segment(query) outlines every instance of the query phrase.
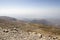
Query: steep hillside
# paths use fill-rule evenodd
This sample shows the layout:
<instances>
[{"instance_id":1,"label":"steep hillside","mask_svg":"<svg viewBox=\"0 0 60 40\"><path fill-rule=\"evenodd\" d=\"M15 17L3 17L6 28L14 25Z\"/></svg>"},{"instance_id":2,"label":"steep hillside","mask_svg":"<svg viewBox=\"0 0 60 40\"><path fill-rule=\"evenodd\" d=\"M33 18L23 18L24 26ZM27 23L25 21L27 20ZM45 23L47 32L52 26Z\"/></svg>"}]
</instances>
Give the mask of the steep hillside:
<instances>
[{"instance_id":1,"label":"steep hillside","mask_svg":"<svg viewBox=\"0 0 60 40\"><path fill-rule=\"evenodd\" d=\"M50 40L51 39L51 40L57 39L57 40L60 40L60 28L57 28L53 26L45 25L44 24L38 24L38 23L29 23L21 20L16 20L16 21L15 20L11 21L11 19L9 20L8 19L5 20L5 18L3 19L2 18L0 19L0 38L1 40L18 40L19 37L19 40L25 40L26 39L27 40L31 39L31 40L35 40L36 39L36 40L38 39L38 40L48 40L48 39ZM43 37L42 36L39 36L40 34L43 35ZM51 37L52 36L52 38L49 39L49 37ZM35 38L35 37L37 37ZM10 17L9 17L10 18ZM8 20L8 21L7 20ZM14 21L14 22L13 21ZM56 37L55 37L56 36ZM45 37L45 38L44 37ZM52 39L53 38L53 39Z\"/></svg>"},{"instance_id":2,"label":"steep hillside","mask_svg":"<svg viewBox=\"0 0 60 40\"><path fill-rule=\"evenodd\" d=\"M49 32L56 34L60 34L60 28L55 27L55 26L46 25L44 24L49 24L49 22L45 20L40 20L38 21L34 20L32 24L32 22L30 23L20 20L15 19L15 18L8 17L2 16L4 17L0 17L0 27L5 28L14 28L15 27L21 29L25 31L33 31L40 32L40 30L44 30L42 31L50 33ZM35 24L35 22L36 22L36 23ZM39 23L39 24L38 25L38 23Z\"/></svg>"}]
</instances>

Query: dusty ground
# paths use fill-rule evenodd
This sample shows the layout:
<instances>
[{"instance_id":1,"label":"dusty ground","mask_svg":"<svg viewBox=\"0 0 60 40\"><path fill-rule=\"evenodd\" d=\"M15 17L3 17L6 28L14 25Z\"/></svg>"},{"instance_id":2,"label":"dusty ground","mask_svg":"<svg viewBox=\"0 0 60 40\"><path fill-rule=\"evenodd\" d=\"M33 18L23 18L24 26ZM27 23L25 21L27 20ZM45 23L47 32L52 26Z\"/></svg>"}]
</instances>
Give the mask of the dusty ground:
<instances>
[{"instance_id":1,"label":"dusty ground","mask_svg":"<svg viewBox=\"0 0 60 40\"><path fill-rule=\"evenodd\" d=\"M0 40L60 40L60 36L54 35L56 36L52 35L48 35L46 34L47 35L40 34L42 33L30 32L26 32L19 29L14 28L12 29L2 29L0 26Z\"/></svg>"}]
</instances>

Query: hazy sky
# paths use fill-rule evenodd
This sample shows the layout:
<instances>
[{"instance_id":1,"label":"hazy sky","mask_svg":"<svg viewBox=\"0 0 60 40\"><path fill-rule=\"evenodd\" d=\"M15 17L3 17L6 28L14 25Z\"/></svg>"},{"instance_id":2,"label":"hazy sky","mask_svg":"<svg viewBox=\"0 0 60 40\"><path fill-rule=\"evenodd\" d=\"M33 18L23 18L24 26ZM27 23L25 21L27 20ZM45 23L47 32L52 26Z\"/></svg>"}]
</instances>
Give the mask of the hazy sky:
<instances>
[{"instance_id":1,"label":"hazy sky","mask_svg":"<svg viewBox=\"0 0 60 40\"><path fill-rule=\"evenodd\" d=\"M30 18L60 18L60 0L0 0L0 16L7 16L18 17L22 17L25 18L23 17Z\"/></svg>"}]
</instances>

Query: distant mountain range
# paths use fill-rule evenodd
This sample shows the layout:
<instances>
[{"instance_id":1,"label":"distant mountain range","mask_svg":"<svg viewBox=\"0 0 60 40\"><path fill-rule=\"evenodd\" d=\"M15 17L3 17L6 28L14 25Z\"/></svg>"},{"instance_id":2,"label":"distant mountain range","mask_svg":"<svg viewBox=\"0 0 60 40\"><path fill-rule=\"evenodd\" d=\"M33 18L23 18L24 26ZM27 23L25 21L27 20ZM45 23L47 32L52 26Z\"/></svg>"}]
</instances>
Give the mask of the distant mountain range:
<instances>
[{"instance_id":1,"label":"distant mountain range","mask_svg":"<svg viewBox=\"0 0 60 40\"><path fill-rule=\"evenodd\" d=\"M48 18L44 19L46 18L42 19L30 19L24 18L23 20L27 22L35 23L48 25L56 25L56 26L60 25L60 19L56 19L52 18L54 19L50 18Z\"/></svg>"},{"instance_id":2,"label":"distant mountain range","mask_svg":"<svg viewBox=\"0 0 60 40\"><path fill-rule=\"evenodd\" d=\"M0 16L0 22L8 21L12 22L10 21L14 21L25 22L35 23L40 24L51 25L57 25L55 26L60 25L60 19L30 19L24 18L23 20L21 19L17 20L16 18L4 16Z\"/></svg>"},{"instance_id":3,"label":"distant mountain range","mask_svg":"<svg viewBox=\"0 0 60 40\"><path fill-rule=\"evenodd\" d=\"M11 21L16 21L17 19L12 17L4 16L0 16L0 20Z\"/></svg>"},{"instance_id":4,"label":"distant mountain range","mask_svg":"<svg viewBox=\"0 0 60 40\"><path fill-rule=\"evenodd\" d=\"M60 19L35 19L30 22L35 23L42 24L49 25L53 25L57 26L60 25Z\"/></svg>"},{"instance_id":5,"label":"distant mountain range","mask_svg":"<svg viewBox=\"0 0 60 40\"><path fill-rule=\"evenodd\" d=\"M18 23L25 23L26 21L19 19L12 17L4 16L0 16L0 23L8 23L6 22L10 23L14 23L15 21L16 25Z\"/></svg>"},{"instance_id":6,"label":"distant mountain range","mask_svg":"<svg viewBox=\"0 0 60 40\"><path fill-rule=\"evenodd\" d=\"M43 24L48 25L52 25L52 23L51 22L44 19L38 20L37 19L35 20L30 21L33 23Z\"/></svg>"}]
</instances>

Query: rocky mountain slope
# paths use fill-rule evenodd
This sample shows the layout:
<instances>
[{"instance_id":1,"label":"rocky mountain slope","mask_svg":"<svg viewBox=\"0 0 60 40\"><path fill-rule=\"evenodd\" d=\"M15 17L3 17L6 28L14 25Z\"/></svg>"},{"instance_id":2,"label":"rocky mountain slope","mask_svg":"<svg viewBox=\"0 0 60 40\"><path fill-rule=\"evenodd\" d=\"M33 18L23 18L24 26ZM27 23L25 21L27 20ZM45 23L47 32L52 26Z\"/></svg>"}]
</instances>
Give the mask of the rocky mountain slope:
<instances>
[{"instance_id":1,"label":"rocky mountain slope","mask_svg":"<svg viewBox=\"0 0 60 40\"><path fill-rule=\"evenodd\" d=\"M55 27L42 24L31 23L25 22L21 20L15 20L14 22L10 20L6 19L7 20L3 20L6 18L2 19L0 19L1 20L0 23L0 40L60 40L60 28L57 28ZM10 16L10 18L11 18L11 17Z\"/></svg>"},{"instance_id":2,"label":"rocky mountain slope","mask_svg":"<svg viewBox=\"0 0 60 40\"><path fill-rule=\"evenodd\" d=\"M43 35L43 34L35 32L26 32L15 28L11 29L2 29L0 26L0 40L60 40L60 36L56 35L52 35L48 34Z\"/></svg>"}]
</instances>

